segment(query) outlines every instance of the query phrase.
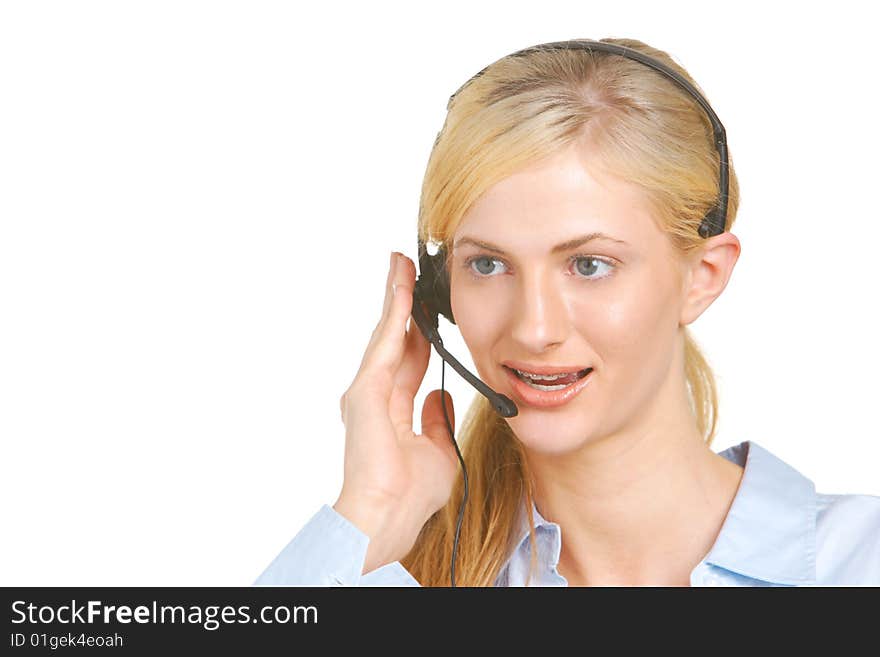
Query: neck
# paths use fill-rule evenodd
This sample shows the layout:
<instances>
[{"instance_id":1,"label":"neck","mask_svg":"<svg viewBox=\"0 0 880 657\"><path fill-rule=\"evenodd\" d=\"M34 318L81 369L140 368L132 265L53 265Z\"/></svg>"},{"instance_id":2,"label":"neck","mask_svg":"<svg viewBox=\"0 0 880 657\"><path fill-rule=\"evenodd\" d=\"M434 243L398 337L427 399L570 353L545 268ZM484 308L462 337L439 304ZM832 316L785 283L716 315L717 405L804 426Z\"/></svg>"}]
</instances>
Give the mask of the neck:
<instances>
[{"instance_id":1,"label":"neck","mask_svg":"<svg viewBox=\"0 0 880 657\"><path fill-rule=\"evenodd\" d=\"M644 420L612 435L586 442L577 452L560 455L529 452L527 456L535 484L535 505L543 517L561 526L562 546L558 570L573 585L645 585L654 586L689 585L690 572L712 547L735 496L743 469L713 452L698 433L685 393L677 399L659 394L652 412L645 413Z\"/></svg>"}]
</instances>

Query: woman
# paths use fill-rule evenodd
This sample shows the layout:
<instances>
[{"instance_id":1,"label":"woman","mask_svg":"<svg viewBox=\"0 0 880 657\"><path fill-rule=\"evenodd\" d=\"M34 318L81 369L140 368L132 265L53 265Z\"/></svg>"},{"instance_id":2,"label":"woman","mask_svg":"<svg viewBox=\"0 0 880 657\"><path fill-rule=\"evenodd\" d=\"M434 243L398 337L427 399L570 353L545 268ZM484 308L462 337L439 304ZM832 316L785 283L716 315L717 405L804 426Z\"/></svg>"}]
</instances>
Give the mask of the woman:
<instances>
[{"instance_id":1,"label":"woman","mask_svg":"<svg viewBox=\"0 0 880 657\"><path fill-rule=\"evenodd\" d=\"M412 431L413 402L429 362L430 344L409 319L416 273L412 260L393 253L383 311L356 377L340 401L346 436L344 484L335 505L321 508L256 583L448 586L453 560L459 586L727 585L880 584L880 497L818 494L810 481L752 440L718 454L711 450L718 408L712 371L687 329L726 288L741 249L731 232L739 201L738 182L731 166L724 231L704 239L698 228L719 197L719 161L710 120L698 103L667 77L637 61L609 53L541 48L496 61L454 94L428 164L421 197L419 239L439 241L445 247L452 313L484 383L515 401L519 413L502 419L481 395L473 401L458 437L469 476L469 495L456 551L453 546L464 485L441 405L443 398L454 425L451 398L438 390L428 395L422 413L422 436ZM635 40L604 39L651 56L694 82L667 54Z\"/></svg>"}]
</instances>

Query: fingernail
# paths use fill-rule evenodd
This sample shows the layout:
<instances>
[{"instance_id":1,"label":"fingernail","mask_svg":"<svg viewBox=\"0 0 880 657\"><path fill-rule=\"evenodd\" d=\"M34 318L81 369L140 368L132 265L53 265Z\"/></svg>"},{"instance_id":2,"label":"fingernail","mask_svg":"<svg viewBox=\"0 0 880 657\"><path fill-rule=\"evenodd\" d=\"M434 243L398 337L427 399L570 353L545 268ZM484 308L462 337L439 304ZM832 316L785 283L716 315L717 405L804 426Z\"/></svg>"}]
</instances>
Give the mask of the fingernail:
<instances>
[{"instance_id":1,"label":"fingernail","mask_svg":"<svg viewBox=\"0 0 880 657\"><path fill-rule=\"evenodd\" d=\"M391 266L392 278L395 274L399 261L399 255L396 251L392 253L392 261Z\"/></svg>"}]
</instances>

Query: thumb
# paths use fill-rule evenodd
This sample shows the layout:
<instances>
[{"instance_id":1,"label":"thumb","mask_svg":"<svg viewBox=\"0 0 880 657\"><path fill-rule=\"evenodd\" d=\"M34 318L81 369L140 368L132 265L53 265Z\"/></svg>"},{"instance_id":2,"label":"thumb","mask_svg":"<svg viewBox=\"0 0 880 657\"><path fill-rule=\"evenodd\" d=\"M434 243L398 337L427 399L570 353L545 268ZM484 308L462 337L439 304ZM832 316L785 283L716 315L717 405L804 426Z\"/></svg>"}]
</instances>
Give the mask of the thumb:
<instances>
[{"instance_id":1,"label":"thumb","mask_svg":"<svg viewBox=\"0 0 880 657\"><path fill-rule=\"evenodd\" d=\"M442 405L445 396L446 412L454 435L455 425L454 405L451 394L438 389L432 391L427 395L422 409L421 420L422 434L427 436L434 440L442 439L449 442L452 438L449 433Z\"/></svg>"}]
</instances>

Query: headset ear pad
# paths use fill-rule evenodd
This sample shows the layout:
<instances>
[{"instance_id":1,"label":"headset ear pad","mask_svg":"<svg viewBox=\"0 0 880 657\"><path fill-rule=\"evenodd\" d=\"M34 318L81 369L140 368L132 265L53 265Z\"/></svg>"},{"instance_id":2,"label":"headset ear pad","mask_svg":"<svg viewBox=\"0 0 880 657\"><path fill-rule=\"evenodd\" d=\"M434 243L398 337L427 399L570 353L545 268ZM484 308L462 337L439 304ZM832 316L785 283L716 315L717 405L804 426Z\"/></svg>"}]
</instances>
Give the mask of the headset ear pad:
<instances>
[{"instance_id":1,"label":"headset ear pad","mask_svg":"<svg viewBox=\"0 0 880 657\"><path fill-rule=\"evenodd\" d=\"M446 267L447 251L445 245L439 247L435 255L430 255L424 242L419 241L418 246L420 273L416 283L416 292L418 297L423 302L435 328L437 327L437 316L442 315L453 324L456 324L451 307L449 275Z\"/></svg>"}]
</instances>

